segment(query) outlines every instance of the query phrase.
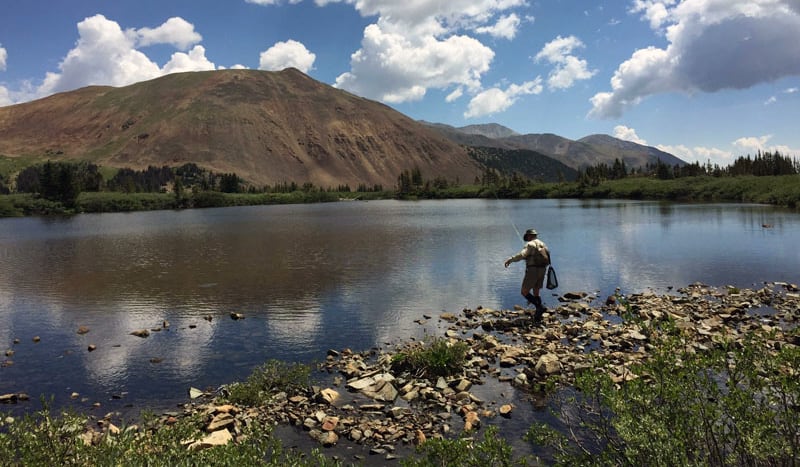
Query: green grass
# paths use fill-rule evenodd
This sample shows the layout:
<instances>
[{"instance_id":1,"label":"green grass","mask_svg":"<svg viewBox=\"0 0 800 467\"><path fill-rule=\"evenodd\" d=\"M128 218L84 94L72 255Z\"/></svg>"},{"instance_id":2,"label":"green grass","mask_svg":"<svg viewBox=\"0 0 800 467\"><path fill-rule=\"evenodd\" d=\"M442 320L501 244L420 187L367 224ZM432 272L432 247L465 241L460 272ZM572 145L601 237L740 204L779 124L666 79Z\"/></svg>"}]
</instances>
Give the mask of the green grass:
<instances>
[{"instance_id":1,"label":"green grass","mask_svg":"<svg viewBox=\"0 0 800 467\"><path fill-rule=\"evenodd\" d=\"M407 349L399 351L395 356L392 362L393 369L398 372L408 372L414 375L425 377L451 376L460 373L463 369L469 347L465 342L461 341L452 342L444 338L430 338L417 345L410 345Z\"/></svg>"},{"instance_id":2,"label":"green grass","mask_svg":"<svg viewBox=\"0 0 800 467\"><path fill-rule=\"evenodd\" d=\"M310 387L310 376L311 368L307 365L295 363L289 364L275 360L270 360L254 370L245 382L235 383L227 387L227 399L234 403L249 406L256 406L267 403L276 394L282 392L289 393L304 392Z\"/></svg>"}]
</instances>

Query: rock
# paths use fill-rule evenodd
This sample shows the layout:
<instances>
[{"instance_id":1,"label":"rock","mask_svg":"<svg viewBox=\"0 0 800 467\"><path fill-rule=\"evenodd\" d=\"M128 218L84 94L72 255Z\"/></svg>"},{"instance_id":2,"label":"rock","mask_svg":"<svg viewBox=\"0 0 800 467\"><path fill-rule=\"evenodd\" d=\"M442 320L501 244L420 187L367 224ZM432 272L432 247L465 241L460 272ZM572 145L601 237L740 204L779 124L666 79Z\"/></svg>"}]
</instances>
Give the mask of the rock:
<instances>
[{"instance_id":1,"label":"rock","mask_svg":"<svg viewBox=\"0 0 800 467\"><path fill-rule=\"evenodd\" d=\"M140 329L132 332L130 334L138 337L145 338L149 336L150 332L146 329Z\"/></svg>"},{"instance_id":2,"label":"rock","mask_svg":"<svg viewBox=\"0 0 800 467\"><path fill-rule=\"evenodd\" d=\"M568 301L571 300L578 300L586 297L588 293L582 292L566 292L562 297L563 299Z\"/></svg>"},{"instance_id":3,"label":"rock","mask_svg":"<svg viewBox=\"0 0 800 467\"><path fill-rule=\"evenodd\" d=\"M461 379L456 385L454 388L457 392L462 392L467 391L471 388L472 384L468 379Z\"/></svg>"},{"instance_id":4,"label":"rock","mask_svg":"<svg viewBox=\"0 0 800 467\"><path fill-rule=\"evenodd\" d=\"M230 426L235 423L235 419L231 414L227 413L220 413L212 419L206 427L204 431L211 432L217 431Z\"/></svg>"},{"instance_id":5,"label":"rock","mask_svg":"<svg viewBox=\"0 0 800 467\"><path fill-rule=\"evenodd\" d=\"M417 429L414 436L414 440L413 441L414 445L419 446L425 443L427 440L426 436L422 430L418 429Z\"/></svg>"},{"instance_id":6,"label":"rock","mask_svg":"<svg viewBox=\"0 0 800 467\"><path fill-rule=\"evenodd\" d=\"M465 416L465 420L464 431L471 431L474 429L478 429L480 425L480 420L477 412L473 411L468 411Z\"/></svg>"},{"instance_id":7,"label":"rock","mask_svg":"<svg viewBox=\"0 0 800 467\"><path fill-rule=\"evenodd\" d=\"M337 417L329 416L324 418L322 422L322 431L334 431L337 427L339 423L339 418Z\"/></svg>"},{"instance_id":8,"label":"rock","mask_svg":"<svg viewBox=\"0 0 800 467\"><path fill-rule=\"evenodd\" d=\"M234 312L232 312L231 311L230 316L233 320L237 320L244 319L245 317L243 314Z\"/></svg>"},{"instance_id":9,"label":"rock","mask_svg":"<svg viewBox=\"0 0 800 467\"><path fill-rule=\"evenodd\" d=\"M334 405L340 398L340 394L335 390L330 388L326 388L319 392L319 398L321 401L331 405Z\"/></svg>"},{"instance_id":10,"label":"rock","mask_svg":"<svg viewBox=\"0 0 800 467\"><path fill-rule=\"evenodd\" d=\"M376 400L388 402L394 401L398 397L398 392L390 382L386 380L378 380L376 384L361 391L366 396Z\"/></svg>"},{"instance_id":11,"label":"rock","mask_svg":"<svg viewBox=\"0 0 800 467\"><path fill-rule=\"evenodd\" d=\"M500 407L499 411L500 415L506 417L510 417L510 415L513 410L513 406L509 404L505 404Z\"/></svg>"},{"instance_id":12,"label":"rock","mask_svg":"<svg viewBox=\"0 0 800 467\"><path fill-rule=\"evenodd\" d=\"M80 326L77 330L77 334L78 334L82 335L87 333L91 330L88 327L84 326Z\"/></svg>"},{"instance_id":13,"label":"rock","mask_svg":"<svg viewBox=\"0 0 800 467\"><path fill-rule=\"evenodd\" d=\"M189 395L191 399L195 399L200 397L204 395L204 393L202 390L192 387L189 390Z\"/></svg>"},{"instance_id":14,"label":"rock","mask_svg":"<svg viewBox=\"0 0 800 467\"><path fill-rule=\"evenodd\" d=\"M535 373L541 376L546 376L561 373L561 364L557 355L550 353L542 355L537 362L534 369Z\"/></svg>"},{"instance_id":15,"label":"rock","mask_svg":"<svg viewBox=\"0 0 800 467\"><path fill-rule=\"evenodd\" d=\"M359 391L368 397L378 400L388 402L394 401L398 397L398 392L391 383L395 378L389 373L383 373L377 375L353 381L347 384L348 388Z\"/></svg>"},{"instance_id":16,"label":"rock","mask_svg":"<svg viewBox=\"0 0 800 467\"><path fill-rule=\"evenodd\" d=\"M192 450L200 450L218 446L226 445L232 441L233 441L233 435L226 429L216 431L208 435L201 440L191 443L188 447Z\"/></svg>"},{"instance_id":17,"label":"rock","mask_svg":"<svg viewBox=\"0 0 800 467\"><path fill-rule=\"evenodd\" d=\"M448 322L453 323L457 321L457 317L454 314L447 312L440 314L440 319Z\"/></svg>"},{"instance_id":18,"label":"rock","mask_svg":"<svg viewBox=\"0 0 800 467\"><path fill-rule=\"evenodd\" d=\"M338 434L333 431L326 431L321 433L317 439L319 443L326 447L330 447L336 445L338 442L339 438Z\"/></svg>"},{"instance_id":19,"label":"rock","mask_svg":"<svg viewBox=\"0 0 800 467\"><path fill-rule=\"evenodd\" d=\"M32 338L33 342L37 343L40 342L41 338L39 336L35 336Z\"/></svg>"},{"instance_id":20,"label":"rock","mask_svg":"<svg viewBox=\"0 0 800 467\"><path fill-rule=\"evenodd\" d=\"M96 345L90 344L87 348L88 351L91 352L95 350L96 350Z\"/></svg>"}]
</instances>

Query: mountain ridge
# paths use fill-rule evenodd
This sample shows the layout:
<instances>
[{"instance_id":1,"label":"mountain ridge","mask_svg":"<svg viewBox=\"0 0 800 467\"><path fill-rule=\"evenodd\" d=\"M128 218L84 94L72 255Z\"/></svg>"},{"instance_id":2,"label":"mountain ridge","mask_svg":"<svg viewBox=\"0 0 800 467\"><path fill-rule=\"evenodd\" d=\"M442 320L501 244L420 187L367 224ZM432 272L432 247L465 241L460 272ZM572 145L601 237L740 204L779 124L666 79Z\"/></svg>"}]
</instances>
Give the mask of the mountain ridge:
<instances>
[{"instance_id":1,"label":"mountain ridge","mask_svg":"<svg viewBox=\"0 0 800 467\"><path fill-rule=\"evenodd\" d=\"M123 87L91 86L26 103L0 108L0 154L67 160L81 159L114 167L176 166L191 162L219 173L233 172L255 185L289 182L312 183L320 187L358 184L393 186L401 172L417 167L427 179L440 176L450 180L472 181L481 171L480 165L469 156L465 148L445 138L440 134L381 103L362 98L317 81L295 69L287 69L279 72L241 70L177 73Z\"/></svg>"},{"instance_id":2,"label":"mountain ridge","mask_svg":"<svg viewBox=\"0 0 800 467\"><path fill-rule=\"evenodd\" d=\"M687 163L673 155L655 148L601 134L589 135L577 140L573 140L551 133L520 134L514 130L498 124L470 125L466 127L455 127L443 124L432 124L431 126L448 138L460 144L507 149L517 149L530 150L555 159L576 170L600 164L612 165L616 158L621 159L630 168L637 168L660 161L669 165L683 165ZM491 136L505 133L509 136Z\"/></svg>"}]
</instances>

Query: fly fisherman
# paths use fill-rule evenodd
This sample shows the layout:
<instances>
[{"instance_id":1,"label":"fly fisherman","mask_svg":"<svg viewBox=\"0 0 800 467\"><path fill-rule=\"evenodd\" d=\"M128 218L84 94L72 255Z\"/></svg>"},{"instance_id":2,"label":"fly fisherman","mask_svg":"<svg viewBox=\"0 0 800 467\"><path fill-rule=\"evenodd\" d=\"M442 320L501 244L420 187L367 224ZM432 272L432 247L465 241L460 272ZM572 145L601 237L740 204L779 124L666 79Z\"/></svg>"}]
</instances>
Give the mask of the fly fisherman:
<instances>
[{"instance_id":1,"label":"fly fisherman","mask_svg":"<svg viewBox=\"0 0 800 467\"><path fill-rule=\"evenodd\" d=\"M520 252L506 260L504 264L506 268L512 263L526 259L526 271L523 279L521 291L522 296L526 298L530 304L534 305L536 309L534 316L534 321L540 321L546 309L543 305L539 294L544 282L547 267L550 263L550 256L549 251L545 243L537 238L538 235L536 229L528 229L523 236L523 240L526 242L524 247Z\"/></svg>"}]
</instances>

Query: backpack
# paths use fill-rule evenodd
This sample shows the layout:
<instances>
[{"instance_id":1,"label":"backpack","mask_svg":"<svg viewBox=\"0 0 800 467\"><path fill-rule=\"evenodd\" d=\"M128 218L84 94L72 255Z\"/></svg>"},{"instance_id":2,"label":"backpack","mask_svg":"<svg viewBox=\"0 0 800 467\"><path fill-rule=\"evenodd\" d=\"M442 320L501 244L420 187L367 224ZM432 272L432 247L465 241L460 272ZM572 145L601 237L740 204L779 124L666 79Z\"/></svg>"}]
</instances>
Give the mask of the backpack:
<instances>
[{"instance_id":1,"label":"backpack","mask_svg":"<svg viewBox=\"0 0 800 467\"><path fill-rule=\"evenodd\" d=\"M546 247L542 244L536 246L538 247L533 249L531 261L531 265L538 267L542 267L546 266L550 264L550 258L549 253Z\"/></svg>"}]
</instances>

